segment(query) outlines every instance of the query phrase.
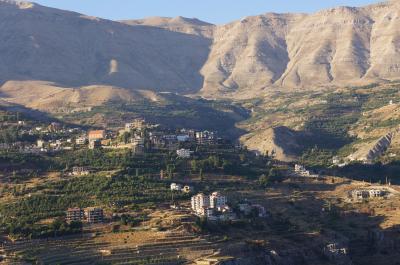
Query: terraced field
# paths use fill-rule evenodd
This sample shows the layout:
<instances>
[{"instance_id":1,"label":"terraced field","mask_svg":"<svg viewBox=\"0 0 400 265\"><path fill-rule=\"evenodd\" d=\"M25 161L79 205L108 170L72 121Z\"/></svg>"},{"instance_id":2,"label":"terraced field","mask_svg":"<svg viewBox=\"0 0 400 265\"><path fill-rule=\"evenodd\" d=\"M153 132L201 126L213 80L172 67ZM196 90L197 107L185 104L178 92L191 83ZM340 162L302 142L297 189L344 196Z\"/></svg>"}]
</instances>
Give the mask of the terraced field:
<instances>
[{"instance_id":1,"label":"terraced field","mask_svg":"<svg viewBox=\"0 0 400 265\"><path fill-rule=\"evenodd\" d=\"M4 264L25 264L21 261L32 262L39 264L58 264L62 265L77 264L102 264L131 265L148 264L153 265L157 264L172 265L182 264L188 261L210 255L218 251L218 245L203 238L190 234L182 232L165 232L161 238L138 245L134 243L121 243L97 242L95 235L87 235L79 237L59 239L43 240L35 240L6 245L5 250L8 256Z\"/></svg>"}]
</instances>

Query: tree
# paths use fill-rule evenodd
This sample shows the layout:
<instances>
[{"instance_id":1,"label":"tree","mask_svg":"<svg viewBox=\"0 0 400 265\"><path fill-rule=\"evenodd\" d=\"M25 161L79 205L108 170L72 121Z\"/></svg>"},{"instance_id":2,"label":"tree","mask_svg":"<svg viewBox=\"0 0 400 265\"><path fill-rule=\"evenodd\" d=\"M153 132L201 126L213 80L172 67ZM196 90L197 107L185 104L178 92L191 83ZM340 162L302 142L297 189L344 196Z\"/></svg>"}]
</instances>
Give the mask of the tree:
<instances>
[{"instance_id":1,"label":"tree","mask_svg":"<svg viewBox=\"0 0 400 265\"><path fill-rule=\"evenodd\" d=\"M197 172L198 168L198 164L196 160L192 160L191 163L191 168L193 172Z\"/></svg>"},{"instance_id":2,"label":"tree","mask_svg":"<svg viewBox=\"0 0 400 265\"><path fill-rule=\"evenodd\" d=\"M269 183L270 177L265 175L266 174L264 174L260 176L259 180L259 184L264 187L268 187L267 186Z\"/></svg>"}]
</instances>

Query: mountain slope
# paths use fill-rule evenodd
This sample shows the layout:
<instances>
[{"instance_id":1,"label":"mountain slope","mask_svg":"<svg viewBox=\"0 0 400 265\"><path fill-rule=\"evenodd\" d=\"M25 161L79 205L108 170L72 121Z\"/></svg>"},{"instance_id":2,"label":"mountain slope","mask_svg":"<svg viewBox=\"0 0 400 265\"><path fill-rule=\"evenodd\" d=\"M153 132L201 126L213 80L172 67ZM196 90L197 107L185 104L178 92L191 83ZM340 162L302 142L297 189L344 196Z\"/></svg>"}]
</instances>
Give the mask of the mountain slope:
<instances>
[{"instance_id":1,"label":"mountain slope","mask_svg":"<svg viewBox=\"0 0 400 265\"><path fill-rule=\"evenodd\" d=\"M206 64L202 70L205 80L202 94L206 96L209 94L230 93L234 91L246 90L246 94L250 91L255 94L258 90L274 83L284 72L289 61L286 43L287 28L297 19L301 18L301 15L286 15L269 14L261 16L249 17L244 19L227 25L218 27L214 34L214 42L212 50Z\"/></svg>"},{"instance_id":2,"label":"mountain slope","mask_svg":"<svg viewBox=\"0 0 400 265\"><path fill-rule=\"evenodd\" d=\"M206 60L209 50L210 41L202 37L170 31L155 27L143 26L131 26L116 22L89 17L74 13L43 7L35 4L19 3L2 0L0 4L0 53L0 77L2 81L15 80L42 80L55 82L69 86L77 86L97 84L113 85L135 89L144 89L148 88L161 91L174 91L185 92L198 90L202 85L202 78L198 72Z\"/></svg>"},{"instance_id":3,"label":"mountain slope","mask_svg":"<svg viewBox=\"0 0 400 265\"><path fill-rule=\"evenodd\" d=\"M265 94L266 90L286 88L316 89L322 87L358 85L400 79L400 4L398 0L359 8L339 7L311 14L266 14L247 18L224 25L216 26L199 20L180 17L172 18L151 18L116 22L85 16L77 13L48 8L32 3L0 0L0 81L20 80L30 80L54 82L67 87L95 85L108 85L131 89L145 89L174 92L185 94L198 93L205 97L253 98Z\"/></svg>"}]
</instances>

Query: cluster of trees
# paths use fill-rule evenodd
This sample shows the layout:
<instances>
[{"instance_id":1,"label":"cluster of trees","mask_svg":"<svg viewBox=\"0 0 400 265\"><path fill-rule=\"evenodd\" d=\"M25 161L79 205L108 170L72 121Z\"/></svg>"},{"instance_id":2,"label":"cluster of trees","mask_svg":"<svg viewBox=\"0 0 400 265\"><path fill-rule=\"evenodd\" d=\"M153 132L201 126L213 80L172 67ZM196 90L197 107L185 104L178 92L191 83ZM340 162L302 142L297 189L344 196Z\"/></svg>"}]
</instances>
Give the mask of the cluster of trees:
<instances>
[{"instance_id":1,"label":"cluster of trees","mask_svg":"<svg viewBox=\"0 0 400 265\"><path fill-rule=\"evenodd\" d=\"M41 155L31 154L25 154L17 152L12 152L0 151L0 164L1 168L6 169L24 169L28 168L33 171L38 170L45 170L49 171L57 169L62 169L59 164L50 157L45 156Z\"/></svg>"},{"instance_id":2,"label":"cluster of trees","mask_svg":"<svg viewBox=\"0 0 400 265\"><path fill-rule=\"evenodd\" d=\"M19 128L15 126L11 126L6 128L0 129L0 143L4 143L9 144L14 143L19 141L22 142L33 142L38 138L33 135L23 134L20 133Z\"/></svg>"},{"instance_id":3,"label":"cluster of trees","mask_svg":"<svg viewBox=\"0 0 400 265\"><path fill-rule=\"evenodd\" d=\"M268 159L265 157L257 157L253 156L249 157L242 153L243 154L232 154L228 155L224 154L218 155L211 155L207 157L203 158L192 159L190 162L190 166L192 173L196 173L201 175L203 173L219 173L237 175L241 175L251 177L259 176L261 174L265 172L269 169L268 163Z\"/></svg>"},{"instance_id":4,"label":"cluster of trees","mask_svg":"<svg viewBox=\"0 0 400 265\"><path fill-rule=\"evenodd\" d=\"M23 198L14 203L0 205L0 227L4 228L5 232L15 235L28 236L36 237L50 234L42 231L55 231L59 233L75 231L76 230L67 229L65 225L54 226L58 229L50 229L46 226L42 227L35 224L39 221L48 218L53 218L64 217L66 208L73 207L79 207L100 206L117 208L121 208L127 205L135 205L139 207L142 203L148 206L149 202L154 204L167 201L171 199L170 191L165 183L142 177L136 177L126 174L122 174L112 178L104 176L93 175L82 178L78 178L39 185L32 192L39 194ZM189 199L189 195L183 194L176 194L175 199Z\"/></svg>"},{"instance_id":5,"label":"cluster of trees","mask_svg":"<svg viewBox=\"0 0 400 265\"><path fill-rule=\"evenodd\" d=\"M4 227L4 232L5 232L13 237L18 237L22 235L26 238L46 238L56 236L61 236L75 234L82 232L82 223L74 221L75 222L68 223L61 219L57 218L51 224L47 225L35 225L17 222L13 222L8 224Z\"/></svg>"},{"instance_id":6,"label":"cluster of trees","mask_svg":"<svg viewBox=\"0 0 400 265\"><path fill-rule=\"evenodd\" d=\"M130 150L104 150L100 149L90 150L85 149L71 152L63 153L57 156L55 160L60 166L62 168L70 169L74 166L88 166L103 170L107 170L131 168L137 168L148 169L152 168L159 172L159 171L165 164L165 154L148 154L138 157Z\"/></svg>"}]
</instances>

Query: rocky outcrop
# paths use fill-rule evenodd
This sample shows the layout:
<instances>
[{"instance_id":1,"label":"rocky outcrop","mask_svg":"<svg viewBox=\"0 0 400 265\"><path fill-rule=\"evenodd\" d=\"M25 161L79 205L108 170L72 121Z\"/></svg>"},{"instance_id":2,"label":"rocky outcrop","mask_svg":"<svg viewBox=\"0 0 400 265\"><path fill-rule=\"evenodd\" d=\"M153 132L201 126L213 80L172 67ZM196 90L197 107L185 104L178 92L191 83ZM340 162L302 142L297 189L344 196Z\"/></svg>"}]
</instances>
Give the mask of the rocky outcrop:
<instances>
[{"instance_id":1,"label":"rocky outcrop","mask_svg":"<svg viewBox=\"0 0 400 265\"><path fill-rule=\"evenodd\" d=\"M373 161L383 155L391 145L392 143L393 138L400 132L400 128L396 130L388 133L377 141L373 143L368 145L364 145L356 152L352 154L348 157L350 160L355 161L353 160L362 161L368 163Z\"/></svg>"}]
</instances>

